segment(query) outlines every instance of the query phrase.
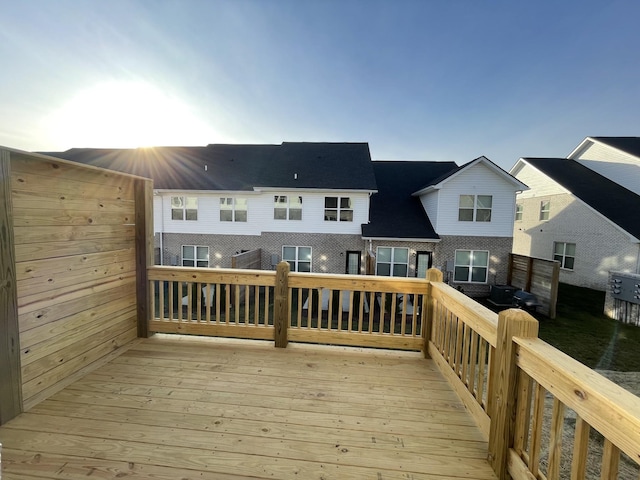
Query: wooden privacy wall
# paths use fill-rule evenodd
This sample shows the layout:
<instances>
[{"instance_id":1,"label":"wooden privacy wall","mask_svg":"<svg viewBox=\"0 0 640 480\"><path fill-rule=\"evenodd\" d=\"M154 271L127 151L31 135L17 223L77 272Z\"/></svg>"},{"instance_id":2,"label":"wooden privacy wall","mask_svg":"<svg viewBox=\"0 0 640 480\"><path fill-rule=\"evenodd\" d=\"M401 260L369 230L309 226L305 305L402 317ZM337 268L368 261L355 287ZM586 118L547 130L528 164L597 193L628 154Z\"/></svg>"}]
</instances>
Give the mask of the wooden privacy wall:
<instances>
[{"instance_id":1,"label":"wooden privacy wall","mask_svg":"<svg viewBox=\"0 0 640 480\"><path fill-rule=\"evenodd\" d=\"M537 310L553 319L556 317L556 308L558 291L559 275L559 262L514 254L512 253L509 258L509 265L507 282L508 284L534 294L541 305Z\"/></svg>"},{"instance_id":2,"label":"wooden privacy wall","mask_svg":"<svg viewBox=\"0 0 640 480\"><path fill-rule=\"evenodd\" d=\"M10 151L10 172L19 337L23 410L28 409L60 388L75 374L118 350L136 337L138 312L136 270L136 211L135 192L150 182L129 176L41 156Z\"/></svg>"}]
</instances>

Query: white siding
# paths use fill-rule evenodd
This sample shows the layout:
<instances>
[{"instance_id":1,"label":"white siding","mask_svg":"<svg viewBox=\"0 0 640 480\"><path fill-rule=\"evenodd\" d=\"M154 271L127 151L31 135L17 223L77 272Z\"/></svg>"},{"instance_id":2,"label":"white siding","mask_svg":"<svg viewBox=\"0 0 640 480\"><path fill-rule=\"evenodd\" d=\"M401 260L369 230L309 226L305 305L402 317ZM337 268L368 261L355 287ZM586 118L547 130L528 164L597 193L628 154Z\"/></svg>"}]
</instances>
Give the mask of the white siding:
<instances>
[{"instance_id":1,"label":"white siding","mask_svg":"<svg viewBox=\"0 0 640 480\"><path fill-rule=\"evenodd\" d=\"M439 190L437 190L420 196L420 200L422 204L423 208L427 214L435 230L438 220L438 206Z\"/></svg>"},{"instance_id":2,"label":"white siding","mask_svg":"<svg viewBox=\"0 0 640 480\"><path fill-rule=\"evenodd\" d=\"M524 166L515 174L516 178L527 185L530 189L519 194L517 199L554 195L567 193L569 192L559 184L551 179L546 175L528 164L524 164Z\"/></svg>"},{"instance_id":3,"label":"white siding","mask_svg":"<svg viewBox=\"0 0 640 480\"><path fill-rule=\"evenodd\" d=\"M573 158L589 168L630 190L640 195L640 159L603 144L596 142L578 151Z\"/></svg>"},{"instance_id":4,"label":"white siding","mask_svg":"<svg viewBox=\"0 0 640 480\"><path fill-rule=\"evenodd\" d=\"M202 193L195 194L190 192L163 193L165 208L161 208L162 214L154 214L155 231L159 231L158 223L163 222L164 233L218 234L227 235L259 235L264 232L332 233L341 234L361 234L361 225L368 222L369 206L369 193L302 192L280 191L258 193L250 192L234 194ZM352 198L353 222L334 222L324 221L324 196L333 196L348 197ZM274 195L303 196L302 220L274 220ZM171 220L171 196L198 196L198 221ZM247 198L247 222L220 222L220 201L221 197Z\"/></svg>"},{"instance_id":5,"label":"white siding","mask_svg":"<svg viewBox=\"0 0 640 480\"><path fill-rule=\"evenodd\" d=\"M511 237L513 233L513 228L515 204L515 188L513 184L483 164L479 163L461 172L444 183L443 188L439 191L437 221L434 225L436 232L440 235ZM458 221L459 196L466 195L492 195L492 213L490 222L478 222Z\"/></svg>"},{"instance_id":6,"label":"white siding","mask_svg":"<svg viewBox=\"0 0 640 480\"><path fill-rule=\"evenodd\" d=\"M162 203L162 197L159 195L153 195L153 204L154 234L162 231L163 220L162 219L163 212Z\"/></svg>"}]
</instances>

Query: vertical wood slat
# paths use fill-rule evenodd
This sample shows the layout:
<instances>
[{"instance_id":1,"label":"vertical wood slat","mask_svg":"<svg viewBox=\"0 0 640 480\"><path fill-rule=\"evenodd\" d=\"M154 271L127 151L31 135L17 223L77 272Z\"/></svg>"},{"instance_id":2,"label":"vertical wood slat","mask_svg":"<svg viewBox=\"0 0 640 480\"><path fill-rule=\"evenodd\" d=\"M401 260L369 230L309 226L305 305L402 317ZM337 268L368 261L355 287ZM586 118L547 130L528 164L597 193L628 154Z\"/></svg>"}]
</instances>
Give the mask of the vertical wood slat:
<instances>
[{"instance_id":1,"label":"vertical wood slat","mask_svg":"<svg viewBox=\"0 0 640 480\"><path fill-rule=\"evenodd\" d=\"M541 455L542 435L542 430L544 418L544 408L546 389L539 384L536 384L534 400L534 404L532 428L529 455L530 460L529 467L530 472L536 477L538 476Z\"/></svg>"},{"instance_id":2,"label":"vertical wood slat","mask_svg":"<svg viewBox=\"0 0 640 480\"><path fill-rule=\"evenodd\" d=\"M443 274L440 270L433 268L427 269L426 278L428 280L427 293L428 295L426 309L427 307L426 324L422 325L423 330L424 346L424 356L428 358L429 342L433 340L432 336L435 328L436 318L436 300L433 298L431 282L442 282L443 278ZM425 305L423 301L423 308Z\"/></svg>"},{"instance_id":3,"label":"vertical wood slat","mask_svg":"<svg viewBox=\"0 0 640 480\"><path fill-rule=\"evenodd\" d=\"M601 469L601 480L616 480L618 475L618 471L620 455L620 451L610 440L605 438Z\"/></svg>"},{"instance_id":4,"label":"vertical wood slat","mask_svg":"<svg viewBox=\"0 0 640 480\"><path fill-rule=\"evenodd\" d=\"M173 281L169 281L168 287L169 301L169 307L168 316L170 321L174 320L173 310L174 312L174 300L173 302L174 294L174 283Z\"/></svg>"},{"instance_id":5,"label":"vertical wood slat","mask_svg":"<svg viewBox=\"0 0 640 480\"><path fill-rule=\"evenodd\" d=\"M211 308L212 310L211 300L212 296L211 295L211 284L207 283L205 289L205 306L206 310L205 317L205 322L209 324L211 323Z\"/></svg>"},{"instance_id":6,"label":"vertical wood slat","mask_svg":"<svg viewBox=\"0 0 640 480\"><path fill-rule=\"evenodd\" d=\"M578 416L576 420L574 443L571 470L571 480L585 480L587 462L590 426L585 420L584 420Z\"/></svg>"},{"instance_id":7,"label":"vertical wood slat","mask_svg":"<svg viewBox=\"0 0 640 480\"><path fill-rule=\"evenodd\" d=\"M471 353L470 351L469 379L468 390L473 394L475 389L477 376L477 372L478 340L479 335L474 331L472 331L471 336Z\"/></svg>"},{"instance_id":8,"label":"vertical wood slat","mask_svg":"<svg viewBox=\"0 0 640 480\"><path fill-rule=\"evenodd\" d=\"M565 405L556 398L554 398L550 434L549 457L549 463L547 475L548 480L558 480L560 476L560 466L562 446L562 436L564 424L564 419Z\"/></svg>"},{"instance_id":9,"label":"vertical wood slat","mask_svg":"<svg viewBox=\"0 0 640 480\"><path fill-rule=\"evenodd\" d=\"M520 369L518 383L518 402L514 435L514 449L519 456L527 450L531 415L532 387L532 380L527 373Z\"/></svg>"},{"instance_id":10,"label":"vertical wood slat","mask_svg":"<svg viewBox=\"0 0 640 480\"><path fill-rule=\"evenodd\" d=\"M136 262L136 288L138 337L146 339L149 335L148 325L150 306L154 299L150 296L147 269L154 263L153 252L153 215L152 211L153 199L153 181L142 179L135 179L134 184L135 218L135 240Z\"/></svg>"},{"instance_id":11,"label":"vertical wood slat","mask_svg":"<svg viewBox=\"0 0 640 480\"><path fill-rule=\"evenodd\" d=\"M13 219L11 184L11 160L9 151L0 150L0 298L0 426L22 412L23 407L18 314Z\"/></svg>"},{"instance_id":12,"label":"vertical wood slat","mask_svg":"<svg viewBox=\"0 0 640 480\"><path fill-rule=\"evenodd\" d=\"M165 317L165 313L164 300L165 302L164 293L164 288L165 282L163 281L158 281L159 307L160 314L159 317L162 321L163 320L167 317Z\"/></svg>"}]
</instances>

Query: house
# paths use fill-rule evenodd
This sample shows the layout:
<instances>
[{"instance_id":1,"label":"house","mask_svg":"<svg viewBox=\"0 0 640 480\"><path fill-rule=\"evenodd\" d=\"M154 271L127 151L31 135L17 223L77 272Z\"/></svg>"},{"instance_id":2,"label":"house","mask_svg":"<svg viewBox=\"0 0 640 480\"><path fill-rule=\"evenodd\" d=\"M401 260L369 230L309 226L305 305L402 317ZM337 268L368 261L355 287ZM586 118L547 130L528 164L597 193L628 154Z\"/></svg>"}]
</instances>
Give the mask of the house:
<instances>
[{"instance_id":1,"label":"house","mask_svg":"<svg viewBox=\"0 0 640 480\"><path fill-rule=\"evenodd\" d=\"M560 282L602 290L607 288L609 271L638 273L640 266L640 224L637 220L640 207L640 196L631 189L637 188L640 159L629 152L640 153L640 139L589 137L566 158L521 158L511 170L512 174L531 188L518 194L514 230L514 253L560 261Z\"/></svg>"},{"instance_id":2,"label":"house","mask_svg":"<svg viewBox=\"0 0 640 480\"><path fill-rule=\"evenodd\" d=\"M432 265L445 272L445 280L473 296L487 295L491 284L502 284L506 282L509 255L512 245L515 193L528 187L482 156L460 167L451 162L391 161L373 161L379 192L371 197L370 223L363 225L363 238L369 242L369 250L375 254L377 274L386 274L390 269L400 274L408 269L408 276L424 276L424 272Z\"/></svg>"},{"instance_id":3,"label":"house","mask_svg":"<svg viewBox=\"0 0 640 480\"><path fill-rule=\"evenodd\" d=\"M83 163L154 178L154 223L157 264L206 267L229 267L232 254L248 250L262 249L262 269L271 269L281 260L287 260L295 271L406 276L423 276L431 264L451 273L448 280L470 294L487 294L490 284L506 282L507 255L511 252L515 193L527 187L483 156L459 168L454 162L372 161L367 143L327 143L285 142L280 145L209 145L205 147L167 147L123 150L77 149L48 154Z\"/></svg>"}]
</instances>

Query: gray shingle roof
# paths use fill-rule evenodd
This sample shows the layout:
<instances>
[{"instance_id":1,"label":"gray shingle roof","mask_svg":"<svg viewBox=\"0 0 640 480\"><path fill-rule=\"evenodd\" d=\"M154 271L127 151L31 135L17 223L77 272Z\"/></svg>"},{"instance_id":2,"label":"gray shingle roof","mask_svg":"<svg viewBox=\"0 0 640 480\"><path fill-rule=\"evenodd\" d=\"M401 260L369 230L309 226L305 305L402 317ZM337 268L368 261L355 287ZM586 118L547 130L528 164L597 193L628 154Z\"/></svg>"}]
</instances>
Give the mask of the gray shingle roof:
<instances>
[{"instance_id":1,"label":"gray shingle roof","mask_svg":"<svg viewBox=\"0 0 640 480\"><path fill-rule=\"evenodd\" d=\"M638 211L640 211L640 196L603 176L586 167L577 161L569 159L553 158L522 158L527 162L561 185L585 203L636 238L640 240L640 222L638 222Z\"/></svg>"},{"instance_id":2,"label":"gray shingle roof","mask_svg":"<svg viewBox=\"0 0 640 480\"><path fill-rule=\"evenodd\" d=\"M610 146L613 147L640 158L640 137L592 137L592 138Z\"/></svg>"},{"instance_id":3,"label":"gray shingle roof","mask_svg":"<svg viewBox=\"0 0 640 480\"><path fill-rule=\"evenodd\" d=\"M41 152L55 157L152 178L156 189L242 191L257 188L306 188L375 191L377 187L371 163L370 151L367 143L333 143L285 142L280 145L237 145L215 144L204 147L158 147L142 149L71 149L64 152Z\"/></svg>"},{"instance_id":4,"label":"gray shingle roof","mask_svg":"<svg viewBox=\"0 0 640 480\"><path fill-rule=\"evenodd\" d=\"M452 162L392 161L374 161L373 166L378 187L378 193L372 195L370 202L370 223L363 225L362 232L365 238L439 239L439 238L422 206L419 198L411 195L416 191L427 185L431 184L434 180L458 168L456 164Z\"/></svg>"}]
</instances>

